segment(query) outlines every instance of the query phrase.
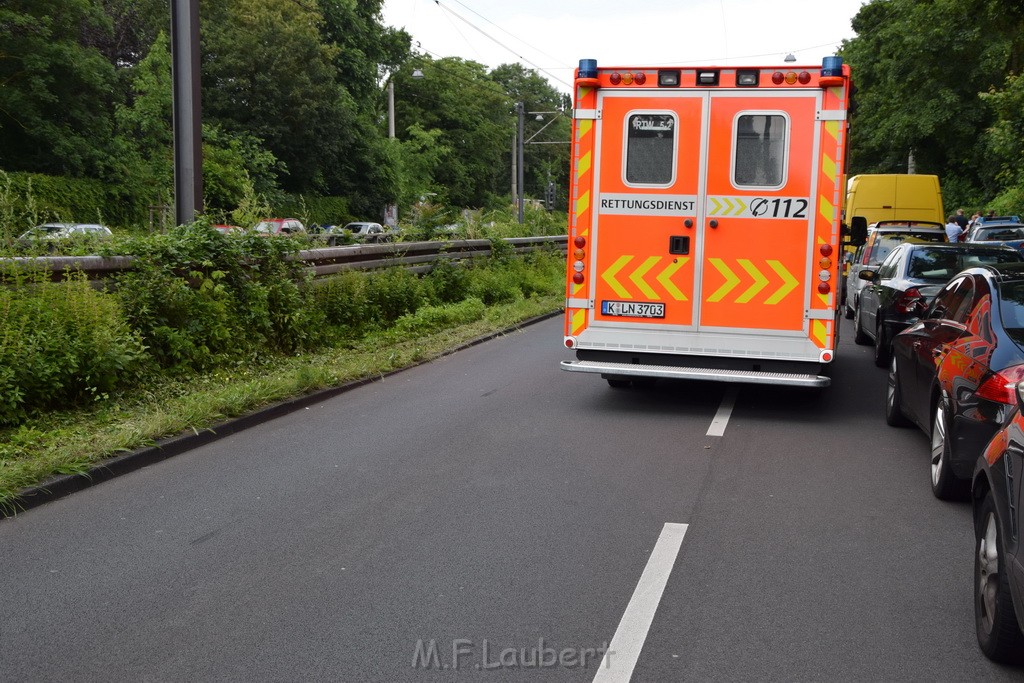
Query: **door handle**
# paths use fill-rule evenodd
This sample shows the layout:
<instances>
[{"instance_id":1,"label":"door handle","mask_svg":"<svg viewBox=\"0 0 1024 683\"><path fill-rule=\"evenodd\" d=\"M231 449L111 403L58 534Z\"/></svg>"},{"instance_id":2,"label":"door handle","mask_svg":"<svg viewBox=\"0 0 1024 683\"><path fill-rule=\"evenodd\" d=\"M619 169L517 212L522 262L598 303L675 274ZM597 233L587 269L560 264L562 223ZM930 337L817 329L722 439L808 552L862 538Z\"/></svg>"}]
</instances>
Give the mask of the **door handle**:
<instances>
[{"instance_id":1,"label":"door handle","mask_svg":"<svg viewBox=\"0 0 1024 683\"><path fill-rule=\"evenodd\" d=\"M670 242L669 253L671 254L686 255L690 253L690 236L670 236Z\"/></svg>"}]
</instances>

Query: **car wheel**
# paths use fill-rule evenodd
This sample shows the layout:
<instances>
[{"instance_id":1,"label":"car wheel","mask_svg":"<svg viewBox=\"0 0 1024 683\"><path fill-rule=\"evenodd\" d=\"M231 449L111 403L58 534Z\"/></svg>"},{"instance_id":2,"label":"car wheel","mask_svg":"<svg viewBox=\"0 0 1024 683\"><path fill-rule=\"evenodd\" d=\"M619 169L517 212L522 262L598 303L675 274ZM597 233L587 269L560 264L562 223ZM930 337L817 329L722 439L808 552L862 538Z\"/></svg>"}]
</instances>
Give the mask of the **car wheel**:
<instances>
[{"instance_id":1,"label":"car wheel","mask_svg":"<svg viewBox=\"0 0 1024 683\"><path fill-rule=\"evenodd\" d=\"M944 500L950 500L959 498L965 488L966 482L956 478L952 470L950 460L950 442L948 430L949 426L945 404L941 399L936 407L932 427L930 473L933 494L938 498Z\"/></svg>"},{"instance_id":2,"label":"car wheel","mask_svg":"<svg viewBox=\"0 0 1024 683\"><path fill-rule=\"evenodd\" d=\"M1015 663L1024 659L1024 640L1015 615L1007 569L1009 559L1006 554L999 523L996 513L993 493L988 491L977 512L975 522L974 602L977 639L982 652L992 660L1003 663Z\"/></svg>"},{"instance_id":3,"label":"car wheel","mask_svg":"<svg viewBox=\"0 0 1024 683\"><path fill-rule=\"evenodd\" d=\"M896 427L905 427L910 425L909 421L903 413L900 407L902 401L897 368L895 356L890 359L887 387L885 411L886 421L888 425Z\"/></svg>"},{"instance_id":4,"label":"car wheel","mask_svg":"<svg viewBox=\"0 0 1024 683\"><path fill-rule=\"evenodd\" d=\"M848 297L844 297L845 299L844 305L845 309L845 315L846 319L853 319L855 314L855 310L851 307L851 303Z\"/></svg>"},{"instance_id":5,"label":"car wheel","mask_svg":"<svg viewBox=\"0 0 1024 683\"><path fill-rule=\"evenodd\" d=\"M885 328L881 318L880 311L876 317L877 321L876 334L874 346L874 361L876 366L884 369L888 364L890 353L890 344L885 334Z\"/></svg>"},{"instance_id":6,"label":"car wheel","mask_svg":"<svg viewBox=\"0 0 1024 683\"><path fill-rule=\"evenodd\" d=\"M872 343L872 341L869 336L865 333L861 325L861 310L859 305L856 310L855 319L854 317L855 332L854 343L860 345L868 345Z\"/></svg>"}]
</instances>

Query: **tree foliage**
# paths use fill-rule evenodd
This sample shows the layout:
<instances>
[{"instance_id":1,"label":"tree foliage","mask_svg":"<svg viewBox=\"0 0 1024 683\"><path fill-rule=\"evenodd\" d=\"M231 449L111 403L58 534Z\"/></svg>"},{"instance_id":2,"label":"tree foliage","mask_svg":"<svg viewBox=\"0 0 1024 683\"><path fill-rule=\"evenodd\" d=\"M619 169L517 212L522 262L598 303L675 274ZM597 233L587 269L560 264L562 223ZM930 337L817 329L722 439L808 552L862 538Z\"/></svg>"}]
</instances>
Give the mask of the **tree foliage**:
<instances>
[{"instance_id":1,"label":"tree foliage","mask_svg":"<svg viewBox=\"0 0 1024 683\"><path fill-rule=\"evenodd\" d=\"M857 89L852 124L851 173L878 172L907 172L909 157L913 155L917 172L941 175L947 204L972 206L1000 192L1000 184L990 165L991 151L983 141L984 132L996 120L983 95L1003 88L1007 74L1019 72L1024 51L1024 7L1016 0L872 0L852 19L856 37L843 43L842 54L851 65Z\"/></svg>"}]
</instances>

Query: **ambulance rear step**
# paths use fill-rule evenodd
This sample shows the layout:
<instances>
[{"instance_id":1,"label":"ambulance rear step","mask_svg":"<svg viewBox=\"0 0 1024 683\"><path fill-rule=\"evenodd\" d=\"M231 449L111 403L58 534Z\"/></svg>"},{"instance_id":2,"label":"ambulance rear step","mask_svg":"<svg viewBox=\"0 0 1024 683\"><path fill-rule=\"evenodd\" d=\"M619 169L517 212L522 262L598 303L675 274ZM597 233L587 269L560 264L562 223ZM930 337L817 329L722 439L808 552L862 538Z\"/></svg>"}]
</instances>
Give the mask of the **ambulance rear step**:
<instances>
[{"instance_id":1,"label":"ambulance rear step","mask_svg":"<svg viewBox=\"0 0 1024 683\"><path fill-rule=\"evenodd\" d=\"M572 372L599 373L607 379L642 377L699 380L740 383L809 387L828 387L831 381L829 377L822 375L746 370L693 367L685 367L579 360L572 361L562 360L561 369Z\"/></svg>"}]
</instances>

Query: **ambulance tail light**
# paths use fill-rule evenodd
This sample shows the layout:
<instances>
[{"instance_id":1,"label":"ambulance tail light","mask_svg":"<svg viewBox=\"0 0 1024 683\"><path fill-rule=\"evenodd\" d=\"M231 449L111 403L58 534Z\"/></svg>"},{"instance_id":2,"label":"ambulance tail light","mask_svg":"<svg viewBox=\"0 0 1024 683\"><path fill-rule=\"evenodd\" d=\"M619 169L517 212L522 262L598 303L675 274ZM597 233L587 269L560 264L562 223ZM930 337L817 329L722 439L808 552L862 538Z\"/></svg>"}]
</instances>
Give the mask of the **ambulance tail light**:
<instances>
[{"instance_id":1,"label":"ambulance tail light","mask_svg":"<svg viewBox=\"0 0 1024 683\"><path fill-rule=\"evenodd\" d=\"M680 70L658 70L658 87L679 87L680 83Z\"/></svg>"},{"instance_id":2,"label":"ambulance tail light","mask_svg":"<svg viewBox=\"0 0 1024 683\"><path fill-rule=\"evenodd\" d=\"M1012 405L1017 404L1016 387L1017 382L1024 381L1024 365L1016 365L1004 369L991 375L981 385L975 393L976 397L1003 404Z\"/></svg>"},{"instance_id":3,"label":"ambulance tail light","mask_svg":"<svg viewBox=\"0 0 1024 683\"><path fill-rule=\"evenodd\" d=\"M719 83L719 70L701 70L697 72L696 82L698 86L717 86Z\"/></svg>"},{"instance_id":4,"label":"ambulance tail light","mask_svg":"<svg viewBox=\"0 0 1024 683\"><path fill-rule=\"evenodd\" d=\"M584 271L585 267L584 259L586 255L584 248L588 242L584 236L578 236L573 239L573 244L575 248L572 254L574 260L573 265L574 272L572 276L572 280L574 284L579 285L583 284L585 279Z\"/></svg>"},{"instance_id":5,"label":"ambulance tail light","mask_svg":"<svg viewBox=\"0 0 1024 683\"><path fill-rule=\"evenodd\" d=\"M576 339L573 337L564 337L564 345L568 348L574 348L576 345Z\"/></svg>"}]
</instances>

